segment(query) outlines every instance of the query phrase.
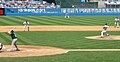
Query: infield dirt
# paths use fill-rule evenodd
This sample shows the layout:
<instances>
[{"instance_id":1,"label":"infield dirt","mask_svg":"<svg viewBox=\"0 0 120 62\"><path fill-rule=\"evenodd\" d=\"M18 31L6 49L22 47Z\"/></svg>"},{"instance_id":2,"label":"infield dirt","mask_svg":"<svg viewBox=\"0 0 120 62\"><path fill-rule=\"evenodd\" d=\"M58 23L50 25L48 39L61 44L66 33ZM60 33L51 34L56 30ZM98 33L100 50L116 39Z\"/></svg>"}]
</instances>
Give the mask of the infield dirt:
<instances>
[{"instance_id":1,"label":"infield dirt","mask_svg":"<svg viewBox=\"0 0 120 62\"><path fill-rule=\"evenodd\" d=\"M30 26L30 31L102 31L103 29L102 30L103 26ZM0 32L6 32L13 28L13 27L17 27L15 29L15 31L24 31L24 27L22 26L0 26ZM110 31L120 31L120 29L118 28L114 28L113 26L109 26L111 27L107 30Z\"/></svg>"}]
</instances>

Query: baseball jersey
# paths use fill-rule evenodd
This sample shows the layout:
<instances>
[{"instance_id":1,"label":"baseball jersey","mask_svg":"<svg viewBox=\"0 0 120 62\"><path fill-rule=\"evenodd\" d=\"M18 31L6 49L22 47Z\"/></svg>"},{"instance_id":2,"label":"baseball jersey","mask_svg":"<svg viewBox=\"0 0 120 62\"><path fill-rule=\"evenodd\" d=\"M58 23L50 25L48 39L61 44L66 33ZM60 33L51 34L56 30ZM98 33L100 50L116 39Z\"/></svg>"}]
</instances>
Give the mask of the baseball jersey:
<instances>
[{"instance_id":1,"label":"baseball jersey","mask_svg":"<svg viewBox=\"0 0 120 62\"><path fill-rule=\"evenodd\" d=\"M12 39L16 39L17 37L15 33L13 32L10 34Z\"/></svg>"},{"instance_id":2,"label":"baseball jersey","mask_svg":"<svg viewBox=\"0 0 120 62\"><path fill-rule=\"evenodd\" d=\"M29 25L29 22L25 22L27 21L23 22L24 25Z\"/></svg>"},{"instance_id":3,"label":"baseball jersey","mask_svg":"<svg viewBox=\"0 0 120 62\"><path fill-rule=\"evenodd\" d=\"M115 18L115 22L118 22L119 20L119 18Z\"/></svg>"},{"instance_id":4,"label":"baseball jersey","mask_svg":"<svg viewBox=\"0 0 120 62\"><path fill-rule=\"evenodd\" d=\"M110 27L106 25L102 28L105 30L107 30L108 27Z\"/></svg>"}]
</instances>

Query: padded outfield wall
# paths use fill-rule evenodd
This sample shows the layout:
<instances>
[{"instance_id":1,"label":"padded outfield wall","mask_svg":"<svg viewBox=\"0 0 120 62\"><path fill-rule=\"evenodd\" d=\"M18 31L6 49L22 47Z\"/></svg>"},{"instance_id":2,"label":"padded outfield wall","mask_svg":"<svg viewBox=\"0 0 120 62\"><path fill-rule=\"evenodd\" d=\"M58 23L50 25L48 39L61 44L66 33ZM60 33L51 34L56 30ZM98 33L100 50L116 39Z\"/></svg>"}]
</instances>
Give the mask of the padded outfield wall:
<instances>
[{"instance_id":1,"label":"padded outfield wall","mask_svg":"<svg viewBox=\"0 0 120 62\"><path fill-rule=\"evenodd\" d=\"M86 15L90 15L94 16L99 15L120 15L120 8L48 8L50 9L42 8L5 8L4 11L5 9L4 13L5 11L5 15L10 16L52 16L50 15L55 16L62 16L66 14L64 13L67 13L71 16Z\"/></svg>"}]
</instances>

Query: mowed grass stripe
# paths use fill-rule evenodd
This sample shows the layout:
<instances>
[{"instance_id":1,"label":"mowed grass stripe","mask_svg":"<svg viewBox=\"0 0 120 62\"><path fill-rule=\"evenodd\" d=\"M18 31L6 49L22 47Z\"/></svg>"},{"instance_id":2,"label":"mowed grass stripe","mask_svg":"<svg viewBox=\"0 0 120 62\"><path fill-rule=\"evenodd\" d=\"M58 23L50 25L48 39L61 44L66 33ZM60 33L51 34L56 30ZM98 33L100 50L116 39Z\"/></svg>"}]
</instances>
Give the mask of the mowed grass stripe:
<instances>
[{"instance_id":1,"label":"mowed grass stripe","mask_svg":"<svg viewBox=\"0 0 120 62\"><path fill-rule=\"evenodd\" d=\"M27 20L23 18L26 18L23 16L16 16L13 18L16 18L20 20L21 21L21 25L23 25L23 22ZM29 21L29 18L28 20L30 23L30 25L37 25L37 24Z\"/></svg>"},{"instance_id":2,"label":"mowed grass stripe","mask_svg":"<svg viewBox=\"0 0 120 62\"><path fill-rule=\"evenodd\" d=\"M69 20L65 18L62 18L54 16L52 17L47 17L48 19L52 19L52 20L65 23L69 25L72 25L76 23L72 23L66 20Z\"/></svg>"},{"instance_id":3,"label":"mowed grass stripe","mask_svg":"<svg viewBox=\"0 0 120 62\"><path fill-rule=\"evenodd\" d=\"M1 22L3 23L0 23L2 25L10 25L8 24L13 25L22 25L23 21L28 20L28 22L30 18L31 25L80 25L81 26L82 25L87 26L91 25L89 26L101 25L105 25L103 24L107 23L111 25L114 25L114 17L116 16L70 16L69 20L68 18L64 18L64 16L1 16L0 22ZM2 22L2 20L6 20L4 21Z\"/></svg>"},{"instance_id":4,"label":"mowed grass stripe","mask_svg":"<svg viewBox=\"0 0 120 62\"><path fill-rule=\"evenodd\" d=\"M111 45L116 45L114 41L106 40L107 41L96 40L99 42L97 42L94 40L89 39L85 40L84 39L79 41L82 41L77 43L80 44L80 46L85 47L87 46L85 45L89 45L93 47L94 45L94 47L98 46L103 47L107 47ZM74 40L72 41L76 41L78 40ZM87 40L88 42L86 42ZM88 32L88 34L89 34L89 33ZM92 34L92 33L91 32L91 34ZM89 40L90 41L88 41L88 40ZM83 45L81 45L81 44L82 44ZM73 46L74 46L74 45L73 44ZM112 48L112 47L111 46L111 48Z\"/></svg>"},{"instance_id":5,"label":"mowed grass stripe","mask_svg":"<svg viewBox=\"0 0 120 62\"><path fill-rule=\"evenodd\" d=\"M72 18L67 18L55 16L54 18L56 18L57 20L57 18L62 21L68 23L72 24L73 25L81 25L78 21L77 23L76 20L70 20L74 18L70 17ZM81 24L83 25L85 24Z\"/></svg>"},{"instance_id":6,"label":"mowed grass stripe","mask_svg":"<svg viewBox=\"0 0 120 62\"><path fill-rule=\"evenodd\" d=\"M62 21L58 18L54 18L53 16L49 17L44 17L47 19L55 22L62 23L68 25L70 24L68 23L66 23Z\"/></svg>"},{"instance_id":7,"label":"mowed grass stripe","mask_svg":"<svg viewBox=\"0 0 120 62\"><path fill-rule=\"evenodd\" d=\"M22 25L24 21L29 21L30 23L30 25L38 25L37 22L34 22L30 20L24 16L25 17L21 16L23 17L20 16L15 17L18 18L22 20L22 22L23 20Z\"/></svg>"},{"instance_id":8,"label":"mowed grass stripe","mask_svg":"<svg viewBox=\"0 0 120 62\"><path fill-rule=\"evenodd\" d=\"M54 20L63 22L69 25L81 25L79 23L72 21L70 21L70 18L65 18L53 17L48 17L46 18L53 19Z\"/></svg>"},{"instance_id":9,"label":"mowed grass stripe","mask_svg":"<svg viewBox=\"0 0 120 62\"><path fill-rule=\"evenodd\" d=\"M97 42L92 40L88 41L89 40L83 40L85 39L84 37L82 41L81 39L74 40L76 39L70 40L63 40L59 41L60 43L58 44L62 44L58 46L62 46L66 47L70 45L72 47L76 46L77 45L81 47L82 48L86 48L84 47L88 48L92 46L92 47L96 47L97 44L99 47L99 48L108 46L110 46L108 45L113 43L114 45L114 42L107 43L110 41L102 41L104 42L96 40L99 42ZM76 44L71 43L73 40ZM52 44L55 44L53 45L57 44L53 42ZM52 39L51 41L53 41ZM92 34L92 33L91 32L91 34ZM81 34L81 36L82 36L82 35ZM81 38L81 37L80 36L80 38ZM88 45L90 46L87 46Z\"/></svg>"},{"instance_id":10,"label":"mowed grass stripe","mask_svg":"<svg viewBox=\"0 0 120 62\"><path fill-rule=\"evenodd\" d=\"M87 17L89 18L85 17L87 18L83 18L82 17L83 21L88 21L86 22L90 23L94 25L95 24L102 25L106 23L109 23L108 19L107 18L107 17L102 16L104 17L98 17L94 16L92 17ZM84 20L85 19L87 20Z\"/></svg>"},{"instance_id":11,"label":"mowed grass stripe","mask_svg":"<svg viewBox=\"0 0 120 62\"><path fill-rule=\"evenodd\" d=\"M0 37L3 39L6 44L11 44L11 43L12 39L11 41L7 36L10 36L5 33L0 33Z\"/></svg>"},{"instance_id":12,"label":"mowed grass stripe","mask_svg":"<svg viewBox=\"0 0 120 62\"><path fill-rule=\"evenodd\" d=\"M99 25L100 24L98 20L98 22L95 20L93 20L93 23L91 19L86 17L87 18L81 17L79 17L75 16L77 17L71 16L71 18L67 19L69 18L65 18L68 22L75 23L79 25L95 25L95 24ZM63 18L59 17L58 18L62 19ZM56 18L57 18L58 17L56 17ZM105 22L105 21L104 20L104 22ZM102 22L101 21L101 23L102 23Z\"/></svg>"},{"instance_id":13,"label":"mowed grass stripe","mask_svg":"<svg viewBox=\"0 0 120 62\"><path fill-rule=\"evenodd\" d=\"M42 18L41 17L42 21L44 21L42 20L47 21L46 24L47 22L52 23L51 25L63 25L61 24L65 25L65 24L60 22L56 22L53 20L51 20L46 18ZM53 23L54 23L55 24L53 24Z\"/></svg>"},{"instance_id":14,"label":"mowed grass stripe","mask_svg":"<svg viewBox=\"0 0 120 62\"><path fill-rule=\"evenodd\" d=\"M31 17L40 21L38 22L44 22L45 24L52 25L56 25L56 23L50 21L49 22L47 18L47 20L43 18L46 16L41 16L37 17L33 16Z\"/></svg>"},{"instance_id":15,"label":"mowed grass stripe","mask_svg":"<svg viewBox=\"0 0 120 62\"><path fill-rule=\"evenodd\" d=\"M67 23L71 23L71 25L88 25L88 23L83 23L85 22L77 21L80 19L76 19L72 17L71 18L67 18L55 17L56 18L60 18L58 19ZM92 25L93 25L93 24L92 23Z\"/></svg>"},{"instance_id":16,"label":"mowed grass stripe","mask_svg":"<svg viewBox=\"0 0 120 62\"><path fill-rule=\"evenodd\" d=\"M60 46L68 47L69 45L69 47L82 48L102 48L102 47L106 48L104 47L109 48L115 48L115 46L118 46L117 48L120 48L120 46L117 45L119 44L116 44L116 42L102 41L104 42L92 42L94 41L90 42L82 41L77 41L73 40L73 42L77 43L76 44L70 43L72 41L68 42L60 43L61 45ZM75 46L80 46L78 47ZM109 43L108 44L108 42L109 42ZM68 44L65 44L66 43Z\"/></svg>"},{"instance_id":17,"label":"mowed grass stripe","mask_svg":"<svg viewBox=\"0 0 120 62\"><path fill-rule=\"evenodd\" d=\"M32 17L30 17L28 15L29 19L34 20L34 22L37 22L39 25L55 25L54 23L50 23L50 22L44 22L42 21L42 22L40 22L41 20L38 20L37 18L32 18ZM42 20L44 20L43 18ZM39 17L38 17L39 18ZM46 21L46 20L45 21Z\"/></svg>"},{"instance_id":18,"label":"mowed grass stripe","mask_svg":"<svg viewBox=\"0 0 120 62\"><path fill-rule=\"evenodd\" d=\"M96 46L97 45L103 47L103 46L108 46L108 45L113 43L114 44L114 42L111 41L111 42L109 40L106 40L106 41L97 40L98 42L96 42L95 40L87 39L85 37L87 37L86 35L85 37L80 37L80 39L75 39L75 40L72 40L78 43L77 44L79 44L81 47L86 47L86 45ZM95 34L92 31L91 34ZM89 33L86 33L86 34L89 34ZM80 36L83 36L83 35L80 35ZM90 35L93 36L93 35ZM81 41L79 42L79 41ZM97 35L97 34L96 34ZM82 38L82 39L81 39ZM108 42L109 42L109 43ZM74 45L73 46L74 46Z\"/></svg>"},{"instance_id":19,"label":"mowed grass stripe","mask_svg":"<svg viewBox=\"0 0 120 62\"><path fill-rule=\"evenodd\" d=\"M61 45L59 46L63 46L66 47L70 45L72 46L73 45L74 46L76 44L71 43L72 41L80 45L81 43L82 45L84 41L84 43L88 43L90 42L85 42L83 39L83 41L79 39L77 41L73 39L74 40L65 40L64 38L56 42L60 42ZM57 43L54 43L55 40L49 40L52 41L51 43L55 45ZM71 35L70 34L70 36L71 36ZM56 38L56 37L55 36L55 38ZM80 41L82 42L79 42Z\"/></svg>"},{"instance_id":20,"label":"mowed grass stripe","mask_svg":"<svg viewBox=\"0 0 120 62\"><path fill-rule=\"evenodd\" d=\"M32 16L28 16L33 19L34 19L39 22L42 23L44 23L46 25L55 25L57 23L50 22L43 19L42 20L42 16L40 17Z\"/></svg>"},{"instance_id":21,"label":"mowed grass stripe","mask_svg":"<svg viewBox=\"0 0 120 62\"><path fill-rule=\"evenodd\" d=\"M70 19L76 22L79 22L80 24L91 25L92 26L96 24L97 25L101 25L107 21L103 21L101 22L96 20L92 21L92 19L82 18L72 18Z\"/></svg>"},{"instance_id":22,"label":"mowed grass stripe","mask_svg":"<svg viewBox=\"0 0 120 62\"><path fill-rule=\"evenodd\" d=\"M14 17L16 16L11 16L7 18L9 18L9 19L18 24L21 24L22 21L17 18Z\"/></svg>"},{"instance_id":23,"label":"mowed grass stripe","mask_svg":"<svg viewBox=\"0 0 120 62\"><path fill-rule=\"evenodd\" d=\"M100 48L104 47L109 48L115 48L113 47L117 45L115 44L116 42L111 41L113 42L111 42L107 41L103 43L94 44L89 47L94 47L99 46ZM109 43L108 44L108 42L109 42ZM117 46L117 48L118 48L118 47ZM119 48L120 48L120 47L119 46Z\"/></svg>"},{"instance_id":24,"label":"mowed grass stripe","mask_svg":"<svg viewBox=\"0 0 120 62\"><path fill-rule=\"evenodd\" d=\"M0 43L4 43L5 44L8 42L5 43L5 40L4 39L0 37Z\"/></svg>"},{"instance_id":25,"label":"mowed grass stripe","mask_svg":"<svg viewBox=\"0 0 120 62\"><path fill-rule=\"evenodd\" d=\"M13 18L10 16L4 16L3 19L9 21L13 23L10 25L15 25L13 24L18 25L20 24L18 20L17 22L17 19Z\"/></svg>"},{"instance_id":26,"label":"mowed grass stripe","mask_svg":"<svg viewBox=\"0 0 120 62\"><path fill-rule=\"evenodd\" d=\"M104 18L103 16L102 18L97 16L99 18L96 18L96 16L88 16L90 17L86 16L87 17L83 16L78 16L80 17L76 16L77 17L74 16L70 18L73 19L71 20L77 21L81 23L88 23L85 25L102 25L107 22L106 17Z\"/></svg>"},{"instance_id":27,"label":"mowed grass stripe","mask_svg":"<svg viewBox=\"0 0 120 62\"><path fill-rule=\"evenodd\" d=\"M1 21L0 22L0 26L12 25L10 23L6 22L5 21L5 20ZM0 18L0 20L1 20L1 19Z\"/></svg>"},{"instance_id":28,"label":"mowed grass stripe","mask_svg":"<svg viewBox=\"0 0 120 62\"><path fill-rule=\"evenodd\" d=\"M19 37L18 38L18 42L23 44L26 45L31 45L27 42L26 42Z\"/></svg>"},{"instance_id":29,"label":"mowed grass stripe","mask_svg":"<svg viewBox=\"0 0 120 62\"><path fill-rule=\"evenodd\" d=\"M113 46L115 42L112 42L108 43L109 41L97 42L95 42L91 41L93 42L89 42L83 43L85 42L79 44L83 44L79 46L82 48L92 48L90 47L97 48L95 47L99 48L98 47L100 48L105 47L109 48L107 47L111 45ZM113 47L108 47L111 48ZM74 47L73 45L72 47ZM75 46L76 46L76 45L75 44Z\"/></svg>"},{"instance_id":30,"label":"mowed grass stripe","mask_svg":"<svg viewBox=\"0 0 120 62\"><path fill-rule=\"evenodd\" d=\"M39 24L44 25L44 23L37 22L39 21L34 19L27 17L29 16L25 16L23 17L19 17L25 19L25 21L28 20L32 26L32 24L37 25L41 25Z\"/></svg>"},{"instance_id":31,"label":"mowed grass stripe","mask_svg":"<svg viewBox=\"0 0 120 62\"><path fill-rule=\"evenodd\" d=\"M119 46L120 41L116 41L112 44L114 44L114 46L111 44L109 44L109 47L115 48L113 47L120 48L120 44Z\"/></svg>"},{"instance_id":32,"label":"mowed grass stripe","mask_svg":"<svg viewBox=\"0 0 120 62\"><path fill-rule=\"evenodd\" d=\"M41 20L38 20L34 18L33 18L30 16L26 16L26 18L32 22L33 22L39 25L48 25L46 23L42 22L39 21Z\"/></svg>"},{"instance_id":33,"label":"mowed grass stripe","mask_svg":"<svg viewBox=\"0 0 120 62\"><path fill-rule=\"evenodd\" d=\"M22 18L24 18L24 16L15 16L12 18L15 18L19 20L20 21L24 22L26 20Z\"/></svg>"},{"instance_id":34,"label":"mowed grass stripe","mask_svg":"<svg viewBox=\"0 0 120 62\"><path fill-rule=\"evenodd\" d=\"M104 47L104 46L109 46L109 44L112 44L112 43L109 43L105 41L105 42L98 43L98 42L93 42L93 41L92 42L89 42L89 41L82 41L82 40L69 40L69 41L67 41L65 40L64 42L63 41L62 42L60 41L60 43L61 45L60 46L64 46L65 47L69 46L70 47L80 46L75 48L90 48L92 46L93 47L93 46L96 47L96 46L101 46L101 47ZM71 43L72 41L75 42L76 44ZM53 43L53 44L56 44L56 43ZM105 45L103 46L103 45ZM114 43L114 42L113 42ZM67 43L67 44L66 44ZM70 46L69 45L70 45Z\"/></svg>"},{"instance_id":35,"label":"mowed grass stripe","mask_svg":"<svg viewBox=\"0 0 120 62\"><path fill-rule=\"evenodd\" d=\"M87 41L89 42L86 42L86 40L79 40L81 39L74 40L76 39L68 40L64 40L64 38L60 39L62 40L56 41L59 42L60 42L61 45L59 46L63 46L66 47L70 45L72 46L76 46L76 44L79 45L83 44L81 45L84 45L80 47L86 47L86 45L90 45L91 42L91 45L94 44L92 45L96 44L100 44L92 41L92 42ZM52 45L58 44L53 42L55 41L56 42L55 40L53 39L52 41L52 39L48 41L50 42L48 43L52 43ZM77 44L70 43L73 41ZM41 44L44 44L44 42L41 42ZM56 38L56 37L55 36L55 38ZM44 39L44 41L45 41L45 40ZM80 41L80 42L79 43L79 41Z\"/></svg>"},{"instance_id":36,"label":"mowed grass stripe","mask_svg":"<svg viewBox=\"0 0 120 62\"><path fill-rule=\"evenodd\" d=\"M85 22L84 21L86 20L78 21L82 19L81 18L77 18L71 17L71 19L70 17L68 21L71 21L72 23L78 23L80 25L90 25L90 22L89 24ZM77 24L75 24L75 25L76 25Z\"/></svg>"},{"instance_id":37,"label":"mowed grass stripe","mask_svg":"<svg viewBox=\"0 0 120 62\"><path fill-rule=\"evenodd\" d=\"M12 25L13 23L13 22L6 20L2 17L0 17L0 25L4 25L2 26L8 25Z\"/></svg>"},{"instance_id":38,"label":"mowed grass stripe","mask_svg":"<svg viewBox=\"0 0 120 62\"><path fill-rule=\"evenodd\" d=\"M57 24L55 25L68 25L70 24L59 21L59 19L55 19L57 20L49 18L46 16L45 15L42 19L48 22L55 23ZM52 17L52 16L51 15L51 17Z\"/></svg>"},{"instance_id":39,"label":"mowed grass stripe","mask_svg":"<svg viewBox=\"0 0 120 62\"><path fill-rule=\"evenodd\" d=\"M88 16L90 17L86 16L87 17L83 17L83 20L86 19L90 19L86 21L93 22L102 23L99 25L102 25L106 23L111 24L109 25L114 25L110 23L112 22L113 24L114 20L114 17L108 16ZM77 19L77 18L76 17L76 19ZM81 19L82 19L82 18L81 18Z\"/></svg>"},{"instance_id":40,"label":"mowed grass stripe","mask_svg":"<svg viewBox=\"0 0 120 62\"><path fill-rule=\"evenodd\" d=\"M73 32L75 31L71 32L65 32L67 31L63 32L60 32L54 31L52 32L16 32L16 33L18 37L18 42L19 44L36 45L47 46L51 46L63 48L68 48L66 49L73 48L94 48L92 49L97 48L120 48L119 43L120 41L118 40L119 41L115 40L117 41L111 40L112 41L106 40L95 40L87 39L84 37L90 36L94 36L98 34L100 32L86 32L88 31L84 32L85 31L81 32L82 31L78 32ZM5 34L5 37L9 39L10 36L9 36ZM112 32L110 33L116 34L118 33L119 35L119 32Z\"/></svg>"},{"instance_id":41,"label":"mowed grass stripe","mask_svg":"<svg viewBox=\"0 0 120 62\"><path fill-rule=\"evenodd\" d=\"M20 17L24 17L22 16L15 16L11 18L17 19L17 22L18 20L21 25L25 20L22 18L18 18Z\"/></svg>"},{"instance_id":42,"label":"mowed grass stripe","mask_svg":"<svg viewBox=\"0 0 120 62\"><path fill-rule=\"evenodd\" d=\"M17 34L17 35L19 43L21 43L27 45L31 45L33 43L28 41L31 41L25 38L25 37L18 33ZM33 42L34 42L34 41L33 40Z\"/></svg>"},{"instance_id":43,"label":"mowed grass stripe","mask_svg":"<svg viewBox=\"0 0 120 62\"><path fill-rule=\"evenodd\" d=\"M27 20L23 18L25 17L23 16L14 16L14 18L16 18L20 20L21 21L21 25L23 25L23 22ZM36 23L30 22L30 25L36 25Z\"/></svg>"}]
</instances>

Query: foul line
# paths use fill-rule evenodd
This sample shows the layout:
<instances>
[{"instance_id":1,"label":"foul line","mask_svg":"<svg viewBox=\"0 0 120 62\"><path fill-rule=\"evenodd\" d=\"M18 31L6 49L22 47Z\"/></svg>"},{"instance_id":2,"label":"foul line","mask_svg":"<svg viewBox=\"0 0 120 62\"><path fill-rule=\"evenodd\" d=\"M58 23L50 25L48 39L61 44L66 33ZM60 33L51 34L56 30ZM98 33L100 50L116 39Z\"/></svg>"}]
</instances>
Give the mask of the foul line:
<instances>
[{"instance_id":1,"label":"foul line","mask_svg":"<svg viewBox=\"0 0 120 62\"><path fill-rule=\"evenodd\" d=\"M67 49L68 52L77 51L84 51L89 52L94 51L98 52L99 51L120 51L120 49Z\"/></svg>"}]
</instances>

